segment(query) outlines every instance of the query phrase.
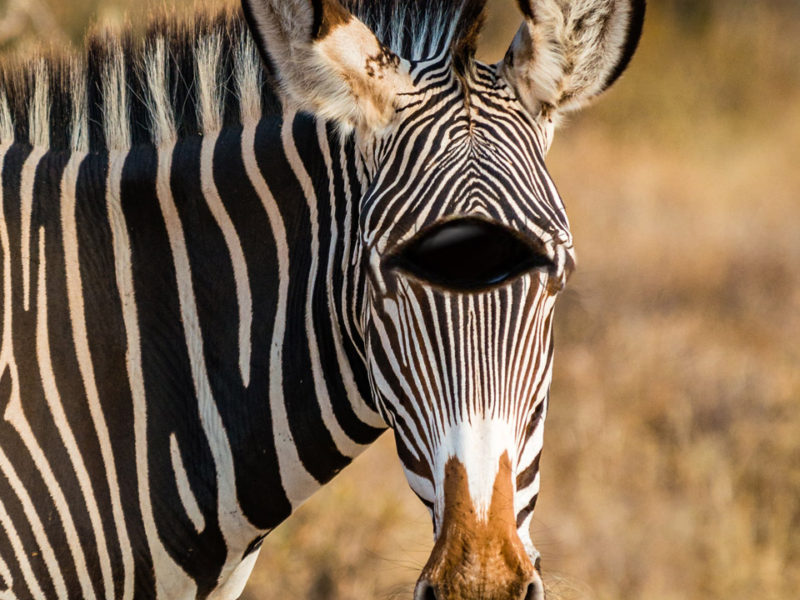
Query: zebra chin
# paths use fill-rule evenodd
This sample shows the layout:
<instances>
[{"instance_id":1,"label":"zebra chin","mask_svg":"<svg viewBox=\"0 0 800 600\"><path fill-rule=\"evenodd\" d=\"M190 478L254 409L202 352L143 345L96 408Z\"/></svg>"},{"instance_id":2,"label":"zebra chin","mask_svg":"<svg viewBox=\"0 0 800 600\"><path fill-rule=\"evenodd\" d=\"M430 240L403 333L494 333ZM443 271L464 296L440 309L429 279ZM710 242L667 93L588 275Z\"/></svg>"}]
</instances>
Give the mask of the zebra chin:
<instances>
[{"instance_id":1,"label":"zebra chin","mask_svg":"<svg viewBox=\"0 0 800 600\"><path fill-rule=\"evenodd\" d=\"M508 452L504 452L497 462L496 471L487 505L479 496L487 490L475 490L475 477L456 455L451 457L446 462L442 484L442 502L437 502L437 532L435 545L416 585L414 600L544 600L544 587L536 566L517 530L514 506L514 474Z\"/></svg>"}]
</instances>

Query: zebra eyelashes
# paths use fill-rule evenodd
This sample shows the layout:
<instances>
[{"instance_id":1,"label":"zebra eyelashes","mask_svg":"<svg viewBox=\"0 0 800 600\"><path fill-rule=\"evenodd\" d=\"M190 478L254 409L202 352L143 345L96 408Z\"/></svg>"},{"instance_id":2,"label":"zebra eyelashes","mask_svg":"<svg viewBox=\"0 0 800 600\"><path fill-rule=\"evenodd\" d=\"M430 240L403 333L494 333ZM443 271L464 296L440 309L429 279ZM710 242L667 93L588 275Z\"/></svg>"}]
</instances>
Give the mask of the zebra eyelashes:
<instances>
[{"instance_id":1,"label":"zebra eyelashes","mask_svg":"<svg viewBox=\"0 0 800 600\"><path fill-rule=\"evenodd\" d=\"M474 217L465 217L451 220L425 229L384 261L386 267L401 270L424 282L456 291L478 291L502 284L525 272L538 268L552 269L554 262L539 249L516 232L504 226Z\"/></svg>"}]
</instances>

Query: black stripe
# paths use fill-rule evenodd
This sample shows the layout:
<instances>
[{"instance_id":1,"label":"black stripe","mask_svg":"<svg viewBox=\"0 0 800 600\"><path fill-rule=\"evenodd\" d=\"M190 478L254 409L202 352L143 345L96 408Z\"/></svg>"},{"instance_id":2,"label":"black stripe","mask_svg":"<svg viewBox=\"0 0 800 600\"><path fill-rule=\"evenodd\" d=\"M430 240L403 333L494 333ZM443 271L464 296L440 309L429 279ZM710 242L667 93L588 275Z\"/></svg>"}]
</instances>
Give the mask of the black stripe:
<instances>
[{"instance_id":1,"label":"black stripe","mask_svg":"<svg viewBox=\"0 0 800 600\"><path fill-rule=\"evenodd\" d=\"M156 193L157 153L151 146L133 148L127 158L122 179L122 204L131 244L134 284L141 338L141 351L148 416L147 429L149 475L153 512L160 537L171 556L198 584L198 596L203 597L214 588L226 556L224 540L218 526L216 509L217 485L213 458L201 425L179 305L176 277L169 240ZM185 513L178 494L176 479L171 466L169 437L175 433L189 481L205 520L206 528L198 534Z\"/></svg>"},{"instance_id":2,"label":"black stripe","mask_svg":"<svg viewBox=\"0 0 800 600\"><path fill-rule=\"evenodd\" d=\"M277 252L267 216L256 192L248 179L242 156L242 130L240 126L223 130L215 148L214 161L214 179L229 215L238 233L247 265L253 305L251 370L249 386L232 397L230 402L217 403L231 442L236 471L237 493L242 510L254 525L263 529L272 529L289 516L292 508L283 492L273 438L272 419L269 403L269 366L272 337L277 307ZM238 352L234 352L237 365L229 367L238 372ZM280 123L274 117L272 123Z\"/></svg>"},{"instance_id":3,"label":"black stripe","mask_svg":"<svg viewBox=\"0 0 800 600\"><path fill-rule=\"evenodd\" d=\"M112 238L106 203L106 185L109 165L106 156L98 154L88 156L81 165L76 186L77 201L75 211L77 236L79 240L79 265L83 290L84 312L89 347L99 399L107 426L117 473L120 497L129 541L135 557L134 585L137 597L152 597L155 593L155 583L138 500L133 423L133 402L128 380L126 360L126 335L116 280ZM109 546L113 548L111 554L116 596L122 595L123 576L122 556L112 512L101 514ZM95 478L105 478L105 471L95 473Z\"/></svg>"},{"instance_id":4,"label":"black stripe","mask_svg":"<svg viewBox=\"0 0 800 600\"><path fill-rule=\"evenodd\" d=\"M345 202L338 202L334 207L336 214L331 215L331 204L338 198L345 198L342 178L337 168L340 158L338 144L333 142L338 138L333 127L324 130L328 138L334 177L334 195L330 198L330 183L327 166L322 159L322 151L317 144L309 144L308 151L300 154L306 169L313 181L317 200L319 241L318 269L312 308L315 329L322 367L335 418L349 438L361 444L371 444L385 429L374 428L362 422L356 415L348 397L340 373L334 338L333 321L341 316L330 309L337 305L345 268L350 258L344 256L344 223L346 212ZM338 237L331 265L329 261L331 242L332 221L335 217ZM363 361L350 363L351 371L362 370L362 381L367 382ZM333 290L327 289L327 274L332 268ZM358 243L357 229L351 230L352 244ZM340 319L339 328L343 327Z\"/></svg>"},{"instance_id":5,"label":"black stripe","mask_svg":"<svg viewBox=\"0 0 800 600\"><path fill-rule=\"evenodd\" d=\"M0 525L0 557L8 571L5 575L0 572L0 593L19 599L28 598L32 595L27 588L20 567L12 551L11 539L5 528ZM12 385L10 371L6 370L0 374L0 408L4 410L10 397ZM4 499L6 482L0 476L0 500Z\"/></svg>"},{"instance_id":6,"label":"black stripe","mask_svg":"<svg viewBox=\"0 0 800 600\"><path fill-rule=\"evenodd\" d=\"M340 454L323 422L314 386L305 325L306 302L311 264L310 245L310 215L304 194L281 147L275 143L281 133L270 130L262 120L256 135L257 158L262 172L267 173L267 181L283 218L289 251L289 281L285 336L283 344L283 392L290 429L301 461L308 472L323 484L351 461ZM293 137L300 153L307 152L309 144L316 145L314 123L308 116L298 116L293 123Z\"/></svg>"},{"instance_id":7,"label":"black stripe","mask_svg":"<svg viewBox=\"0 0 800 600\"><path fill-rule=\"evenodd\" d=\"M48 575L43 555L33 535L31 525L17 496L6 479L0 475L0 498L16 531L16 539L21 545L33 573L33 578L39 586L46 598L56 598L55 586ZM22 475L36 471L33 463L18 438L14 439L7 424L0 425L0 434L3 440L3 452L13 461L18 474ZM10 569L13 579L13 597L18 600L33 600L33 593L28 587L17 562L10 544L4 544L0 550L3 559ZM38 516L56 514L53 504L40 480L33 480L27 477L23 481L26 489L37 506ZM5 535L4 529L0 526L0 541L4 541ZM3 395L0 399L0 403L6 404L7 397ZM44 498L32 495L40 493L45 494ZM45 526L49 525L46 520L42 519ZM53 539L47 531L49 539Z\"/></svg>"},{"instance_id":8,"label":"black stripe","mask_svg":"<svg viewBox=\"0 0 800 600\"><path fill-rule=\"evenodd\" d=\"M538 492L525 507L517 514L516 525L518 530L523 524L526 518L534 511L538 498Z\"/></svg>"},{"instance_id":9,"label":"black stripe","mask_svg":"<svg viewBox=\"0 0 800 600\"><path fill-rule=\"evenodd\" d=\"M525 488L532 484L539 470L540 459L541 457L541 451L535 458L529 466L517 474L516 479L516 487L518 491Z\"/></svg>"},{"instance_id":10,"label":"black stripe","mask_svg":"<svg viewBox=\"0 0 800 600\"><path fill-rule=\"evenodd\" d=\"M12 295L12 337L25 418L30 419L33 408L33 419L49 420L49 411L45 405L35 352L35 318L29 318L34 311L26 313L22 310L22 274L20 254L14 250L20 248L21 208L21 171L32 148L15 143L7 152L3 166L2 180L3 192L3 216L7 230L12 257L10 274ZM3 450L30 497L36 503L35 510L41 521L47 524L46 536L55 547L66 546L66 540L59 522L54 502L31 456L18 433L5 418L0 423L0 435ZM28 558L37 581L47 597L55 596L55 589L46 567L41 551L20 501L6 479L0 476L0 498L17 530L18 536ZM35 298L36 257L38 245L33 238L31 246L32 253L31 294ZM5 416L10 397L0 396L0 408ZM75 573L74 566L58 563L59 569L67 566L66 574ZM43 434L35 420L29 424L36 434ZM52 421L46 433L53 436Z\"/></svg>"},{"instance_id":11,"label":"black stripe","mask_svg":"<svg viewBox=\"0 0 800 600\"><path fill-rule=\"evenodd\" d=\"M69 156L64 152L44 156L37 170L34 196L40 223L45 227L47 330L53 373L58 394L80 454L91 480L89 493L99 500L98 507L101 514L110 514L110 505L103 502L108 499L105 470L77 362L72 333L70 311L67 293L60 200L60 182ZM64 466L53 470L64 491L86 561L85 566L97 596L104 595L99 559L98 549L85 502L70 458L54 449L45 449L45 454L51 462L62 456L58 463ZM85 565L78 565L82 571Z\"/></svg>"}]
</instances>

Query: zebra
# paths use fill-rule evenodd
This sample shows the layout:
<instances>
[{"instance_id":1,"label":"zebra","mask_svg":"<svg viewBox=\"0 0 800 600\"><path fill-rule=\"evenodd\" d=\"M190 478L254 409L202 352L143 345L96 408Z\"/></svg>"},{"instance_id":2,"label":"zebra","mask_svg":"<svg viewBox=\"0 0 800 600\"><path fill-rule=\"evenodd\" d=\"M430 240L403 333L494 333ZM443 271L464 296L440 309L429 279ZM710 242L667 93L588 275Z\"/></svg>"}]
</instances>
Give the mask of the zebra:
<instances>
[{"instance_id":1,"label":"zebra","mask_svg":"<svg viewBox=\"0 0 800 600\"><path fill-rule=\"evenodd\" d=\"M431 512L435 544L415 588L414 600L490 599L539 600L544 597L539 556L528 533L539 490L539 465L552 369L554 304L576 263L565 207L543 163L559 119L609 88L630 62L642 30L645 0L518 0L523 21L503 60L491 66L475 59L485 0L244 0L241 12L232 6L187 20L164 14L142 33L97 31L89 37L84 58L51 54L1 66L0 95L0 598L236 598L241 594L265 536L390 427L409 485Z\"/></svg>"}]
</instances>

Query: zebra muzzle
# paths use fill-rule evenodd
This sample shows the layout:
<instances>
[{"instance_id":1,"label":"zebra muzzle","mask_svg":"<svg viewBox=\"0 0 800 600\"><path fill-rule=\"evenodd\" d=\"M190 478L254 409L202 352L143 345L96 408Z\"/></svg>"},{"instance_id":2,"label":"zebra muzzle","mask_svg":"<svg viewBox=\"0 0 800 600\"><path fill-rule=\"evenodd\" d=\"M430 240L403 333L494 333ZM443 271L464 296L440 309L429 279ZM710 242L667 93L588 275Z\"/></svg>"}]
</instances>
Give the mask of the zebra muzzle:
<instances>
[{"instance_id":1,"label":"zebra muzzle","mask_svg":"<svg viewBox=\"0 0 800 600\"><path fill-rule=\"evenodd\" d=\"M477 509L470 493L466 467L455 457L450 458L445 467L443 516L432 553L416 585L414 600L542 600L544 596L542 581L517 533L513 503L514 495L511 464L507 452L501 456L488 511Z\"/></svg>"}]
</instances>

